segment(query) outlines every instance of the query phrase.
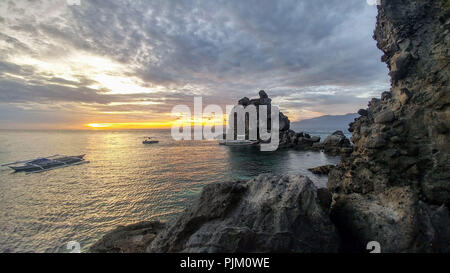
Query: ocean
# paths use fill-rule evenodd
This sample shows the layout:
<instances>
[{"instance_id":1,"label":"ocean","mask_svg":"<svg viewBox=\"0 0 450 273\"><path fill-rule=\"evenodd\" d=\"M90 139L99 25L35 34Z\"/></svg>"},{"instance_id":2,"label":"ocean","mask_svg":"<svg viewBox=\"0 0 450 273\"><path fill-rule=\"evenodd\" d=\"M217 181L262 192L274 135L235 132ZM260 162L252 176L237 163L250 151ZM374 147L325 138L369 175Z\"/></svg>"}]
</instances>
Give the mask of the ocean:
<instances>
[{"instance_id":1,"label":"ocean","mask_svg":"<svg viewBox=\"0 0 450 273\"><path fill-rule=\"evenodd\" d=\"M78 241L84 251L106 233L120 225L125 225L142 221L153 220L169 221L182 212L187 204L195 198L206 184L229 180L247 180L262 173L285 174L301 174L309 176L319 188L325 186L327 178L313 175L306 169L322 165L339 163L339 157L328 156L320 152L285 150L267 153L260 152L256 149L220 146L215 141L173 141L168 130L128 131L22 131L0 130L0 164L9 162L57 154L76 155L85 154L90 163L33 174L14 173L7 167L0 168L0 252L68 252L66 246L69 241ZM147 135L161 140L159 144L143 145L142 142ZM322 130L318 132L308 131L313 135L328 136L332 131Z\"/></svg>"}]
</instances>

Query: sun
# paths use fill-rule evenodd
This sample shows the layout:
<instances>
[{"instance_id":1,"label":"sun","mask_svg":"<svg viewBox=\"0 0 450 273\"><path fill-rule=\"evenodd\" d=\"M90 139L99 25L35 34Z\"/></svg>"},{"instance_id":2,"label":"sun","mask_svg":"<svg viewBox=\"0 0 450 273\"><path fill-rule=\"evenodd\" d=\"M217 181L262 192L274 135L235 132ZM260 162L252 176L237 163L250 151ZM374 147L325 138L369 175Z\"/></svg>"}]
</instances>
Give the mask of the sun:
<instances>
[{"instance_id":1,"label":"sun","mask_svg":"<svg viewBox=\"0 0 450 273\"><path fill-rule=\"evenodd\" d=\"M95 123L90 123L92 124L88 124L86 125L92 128L104 128L111 127L111 124L101 123L103 124Z\"/></svg>"}]
</instances>

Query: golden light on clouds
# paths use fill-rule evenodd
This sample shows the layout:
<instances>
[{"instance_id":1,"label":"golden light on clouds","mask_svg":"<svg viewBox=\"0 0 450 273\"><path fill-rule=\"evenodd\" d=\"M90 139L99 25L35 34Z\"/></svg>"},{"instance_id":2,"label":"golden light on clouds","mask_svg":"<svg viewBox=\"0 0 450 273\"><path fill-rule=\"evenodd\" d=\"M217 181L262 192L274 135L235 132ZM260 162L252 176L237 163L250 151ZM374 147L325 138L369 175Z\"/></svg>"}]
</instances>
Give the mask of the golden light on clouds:
<instances>
[{"instance_id":1,"label":"golden light on clouds","mask_svg":"<svg viewBox=\"0 0 450 273\"><path fill-rule=\"evenodd\" d=\"M20 65L33 67L39 74L44 75L49 78L55 77L74 82L80 82L80 77L94 81L95 83L87 87L98 90L107 90L109 94L127 94L150 93L160 91L166 91L166 88L162 86L152 85L144 82L136 77L131 77L124 74L125 70L129 72L131 68L126 65L117 62L105 57L93 55L89 53L81 52L71 52L66 55L57 57L36 58L28 56L14 56L9 59L10 62Z\"/></svg>"}]
</instances>

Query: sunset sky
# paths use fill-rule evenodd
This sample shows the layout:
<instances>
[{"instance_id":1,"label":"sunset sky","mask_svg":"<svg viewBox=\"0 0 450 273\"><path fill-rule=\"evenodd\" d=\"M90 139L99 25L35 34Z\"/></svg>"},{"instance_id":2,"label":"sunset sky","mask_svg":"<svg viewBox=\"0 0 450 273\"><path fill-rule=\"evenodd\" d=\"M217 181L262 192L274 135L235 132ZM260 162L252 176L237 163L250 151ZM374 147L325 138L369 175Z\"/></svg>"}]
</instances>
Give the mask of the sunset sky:
<instances>
[{"instance_id":1,"label":"sunset sky","mask_svg":"<svg viewBox=\"0 0 450 273\"><path fill-rule=\"evenodd\" d=\"M372 37L376 19L376 6L368 4L366 0L316 0L194 1L80 0L80 5L69 5L67 0L4 1L0 2L0 129L77 129L100 128L149 128L168 127L175 118L170 114L172 107L179 104L192 105L195 96L203 96L203 104L234 104L244 96L255 97L260 89L264 89L285 114L293 121L328 114L343 114L356 111L366 105L369 98L389 89L389 82L386 65L380 62L381 53Z\"/></svg>"}]
</instances>

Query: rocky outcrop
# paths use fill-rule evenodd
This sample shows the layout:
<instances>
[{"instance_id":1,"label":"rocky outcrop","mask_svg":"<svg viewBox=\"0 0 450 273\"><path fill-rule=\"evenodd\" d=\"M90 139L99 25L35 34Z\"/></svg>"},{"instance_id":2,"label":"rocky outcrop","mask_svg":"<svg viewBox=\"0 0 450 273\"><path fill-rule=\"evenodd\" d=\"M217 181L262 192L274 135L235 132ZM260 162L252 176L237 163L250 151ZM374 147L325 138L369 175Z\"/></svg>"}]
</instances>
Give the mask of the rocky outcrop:
<instances>
[{"instance_id":1,"label":"rocky outcrop","mask_svg":"<svg viewBox=\"0 0 450 273\"><path fill-rule=\"evenodd\" d=\"M267 120L268 130L270 131L271 124L270 109L272 100L268 96L268 94L263 90L259 90L259 98L251 99L247 97L242 98L238 101L238 105L240 105L245 108L250 105L255 106L257 110L257 128L258 133L257 135L259 140L259 106L266 105L268 109ZM279 114L279 126L280 134L289 130L290 128L290 119L281 112ZM246 139L248 139L249 130L247 122L245 130L246 132ZM234 129L235 138L236 140L237 132L237 128Z\"/></svg>"},{"instance_id":2,"label":"rocky outcrop","mask_svg":"<svg viewBox=\"0 0 450 273\"><path fill-rule=\"evenodd\" d=\"M280 143L279 148L293 148L301 150L319 150L319 148L315 149L314 145L319 143L320 141L320 137L316 136L310 136L309 134L302 132L296 133L296 132L292 130L287 130L289 131L281 131L280 134Z\"/></svg>"},{"instance_id":3,"label":"rocky outcrop","mask_svg":"<svg viewBox=\"0 0 450 273\"><path fill-rule=\"evenodd\" d=\"M379 241L385 252L449 252L449 229L441 226L449 222L448 208L450 197L450 180L449 143L450 131L449 90L450 6L447 1L437 0L381 0L374 37L378 46L384 53L382 59L389 67L392 86L390 92L384 92L380 98L370 101L368 109L359 110L360 117L350 124L350 130L353 134L354 151L350 156L343 159L342 163L331 171L329 175L328 187L334 194L333 219L341 231L345 231L346 235L357 243L350 247L358 251L369 241Z\"/></svg>"},{"instance_id":4,"label":"rocky outcrop","mask_svg":"<svg viewBox=\"0 0 450 273\"><path fill-rule=\"evenodd\" d=\"M337 252L339 239L334 226L330 220L328 212L331 201L331 196L327 189L317 189L307 177L297 175L285 176L262 175L245 182L228 182L211 184L206 186L197 201L185 211L183 215L165 231L158 235L148 248L149 252L282 252Z\"/></svg>"},{"instance_id":5,"label":"rocky outcrop","mask_svg":"<svg viewBox=\"0 0 450 273\"><path fill-rule=\"evenodd\" d=\"M346 137L342 131L335 131L335 132L326 138L322 144L322 147L326 153L334 155L345 154L351 153L353 149L349 139Z\"/></svg>"},{"instance_id":6,"label":"rocky outcrop","mask_svg":"<svg viewBox=\"0 0 450 273\"><path fill-rule=\"evenodd\" d=\"M143 253L149 244L153 241L157 234L166 227L163 223L152 221L154 222L145 222L134 224L127 226L120 226L114 230L106 234L105 236L90 247L89 252L94 253Z\"/></svg>"},{"instance_id":7,"label":"rocky outcrop","mask_svg":"<svg viewBox=\"0 0 450 273\"><path fill-rule=\"evenodd\" d=\"M293 148L301 150L313 150L317 151L322 150L331 155L341 155L351 153L352 149L352 146L350 142L341 131L336 131L323 142L325 143L320 143L320 137L316 136L310 136L309 134L302 132L296 132L290 129L290 119L281 112L279 114L279 143L278 148L282 149L285 148ZM264 90L259 91L259 98L255 99L250 99L246 97L243 98L238 101L238 105L244 106L244 108L250 105L254 105L258 110L260 105L266 105L270 108L272 101ZM246 131L246 139L249 139L249 132L248 123L246 123L245 133ZM270 132L271 122L270 114L268 114L267 124ZM237 137L237 129L234 129L235 140ZM259 132L259 112L258 115L258 119L257 128ZM259 139L259 133L257 135L259 141L265 142Z\"/></svg>"},{"instance_id":8,"label":"rocky outcrop","mask_svg":"<svg viewBox=\"0 0 450 273\"><path fill-rule=\"evenodd\" d=\"M328 175L331 170L336 166L334 165L323 165L325 166L321 166L313 168L307 169L310 171L314 174L321 175Z\"/></svg>"}]
</instances>

